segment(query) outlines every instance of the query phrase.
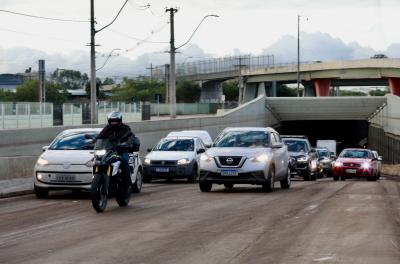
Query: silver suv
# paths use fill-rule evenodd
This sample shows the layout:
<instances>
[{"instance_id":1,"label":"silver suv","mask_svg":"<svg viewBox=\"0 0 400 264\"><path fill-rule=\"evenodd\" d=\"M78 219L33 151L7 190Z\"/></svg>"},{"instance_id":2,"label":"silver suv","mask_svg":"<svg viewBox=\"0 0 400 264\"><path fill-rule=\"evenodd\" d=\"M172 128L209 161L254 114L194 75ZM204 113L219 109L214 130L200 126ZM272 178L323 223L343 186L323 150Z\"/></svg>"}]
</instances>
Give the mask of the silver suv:
<instances>
[{"instance_id":1,"label":"silver suv","mask_svg":"<svg viewBox=\"0 0 400 264\"><path fill-rule=\"evenodd\" d=\"M270 192L274 190L275 182L280 181L281 188L285 189L290 188L291 183L289 161L289 155L286 147L281 141L279 134L273 128L247 127L242 128L226 128L216 139L212 148L208 149L200 158L200 172L199 187L202 192L209 192L212 188L212 184L224 184L225 188L233 188L234 184L254 184L262 186L263 191Z\"/></svg>"}]
</instances>

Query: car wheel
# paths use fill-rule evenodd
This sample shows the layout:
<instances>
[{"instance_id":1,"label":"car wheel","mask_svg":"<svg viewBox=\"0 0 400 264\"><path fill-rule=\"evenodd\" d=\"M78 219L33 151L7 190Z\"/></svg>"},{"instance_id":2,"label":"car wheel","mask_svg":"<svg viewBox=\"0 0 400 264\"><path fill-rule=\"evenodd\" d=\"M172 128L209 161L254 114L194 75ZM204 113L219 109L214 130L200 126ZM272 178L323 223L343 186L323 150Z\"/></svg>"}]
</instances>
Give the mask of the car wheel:
<instances>
[{"instance_id":1,"label":"car wheel","mask_svg":"<svg viewBox=\"0 0 400 264\"><path fill-rule=\"evenodd\" d=\"M151 183L152 181L152 177L148 175L143 175L143 182L146 183Z\"/></svg>"},{"instance_id":2,"label":"car wheel","mask_svg":"<svg viewBox=\"0 0 400 264\"><path fill-rule=\"evenodd\" d=\"M198 177L197 168L194 166L191 174L187 179L189 183L194 183L196 182Z\"/></svg>"},{"instance_id":3,"label":"car wheel","mask_svg":"<svg viewBox=\"0 0 400 264\"><path fill-rule=\"evenodd\" d=\"M142 176L143 174L141 169L139 168L137 172L136 179L136 181L132 184L131 188L132 186L132 191L133 193L137 193L141 192L142 184L143 177Z\"/></svg>"},{"instance_id":4,"label":"car wheel","mask_svg":"<svg viewBox=\"0 0 400 264\"><path fill-rule=\"evenodd\" d=\"M228 189L232 189L234 185L233 183L224 183L225 188Z\"/></svg>"},{"instance_id":5,"label":"car wheel","mask_svg":"<svg viewBox=\"0 0 400 264\"><path fill-rule=\"evenodd\" d=\"M48 188L45 188L39 187L35 185L34 188L35 196L36 194L37 198L41 198L42 199L47 197L49 192Z\"/></svg>"},{"instance_id":6,"label":"car wheel","mask_svg":"<svg viewBox=\"0 0 400 264\"><path fill-rule=\"evenodd\" d=\"M304 181L309 181L310 179L310 173L308 172L304 174L303 177Z\"/></svg>"},{"instance_id":7,"label":"car wheel","mask_svg":"<svg viewBox=\"0 0 400 264\"><path fill-rule=\"evenodd\" d=\"M345 181L346 179L346 177L342 176L340 177L341 181Z\"/></svg>"},{"instance_id":8,"label":"car wheel","mask_svg":"<svg viewBox=\"0 0 400 264\"><path fill-rule=\"evenodd\" d=\"M312 173L314 174L310 175L310 180L312 181L316 181L317 180L317 176L316 173Z\"/></svg>"},{"instance_id":9,"label":"car wheel","mask_svg":"<svg viewBox=\"0 0 400 264\"><path fill-rule=\"evenodd\" d=\"M262 190L265 192L272 192L274 191L275 181L275 173L274 168L270 168L268 175L268 177L266 183L262 184Z\"/></svg>"},{"instance_id":10,"label":"car wheel","mask_svg":"<svg viewBox=\"0 0 400 264\"><path fill-rule=\"evenodd\" d=\"M204 182L199 182L199 185L201 192L210 192L212 188L212 183Z\"/></svg>"},{"instance_id":11,"label":"car wheel","mask_svg":"<svg viewBox=\"0 0 400 264\"><path fill-rule=\"evenodd\" d=\"M333 180L336 181L340 180L339 179L339 176L333 176Z\"/></svg>"},{"instance_id":12,"label":"car wheel","mask_svg":"<svg viewBox=\"0 0 400 264\"><path fill-rule=\"evenodd\" d=\"M281 188L284 189L289 189L291 186L291 172L290 167L288 167L287 174L285 179L280 181Z\"/></svg>"}]
</instances>

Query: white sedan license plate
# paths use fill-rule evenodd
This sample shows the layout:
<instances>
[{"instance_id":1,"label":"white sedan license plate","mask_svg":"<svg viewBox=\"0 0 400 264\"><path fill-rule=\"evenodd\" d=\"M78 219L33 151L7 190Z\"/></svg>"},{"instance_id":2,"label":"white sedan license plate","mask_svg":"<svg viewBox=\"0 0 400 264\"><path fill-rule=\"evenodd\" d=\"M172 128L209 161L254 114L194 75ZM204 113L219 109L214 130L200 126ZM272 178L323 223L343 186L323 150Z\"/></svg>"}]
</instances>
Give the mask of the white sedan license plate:
<instances>
[{"instance_id":1,"label":"white sedan license plate","mask_svg":"<svg viewBox=\"0 0 400 264\"><path fill-rule=\"evenodd\" d=\"M353 173L353 174L357 172L357 170L355 169L346 169L346 173Z\"/></svg>"},{"instance_id":2,"label":"white sedan license plate","mask_svg":"<svg viewBox=\"0 0 400 264\"><path fill-rule=\"evenodd\" d=\"M238 176L238 171L236 170L222 170L221 172L221 176Z\"/></svg>"},{"instance_id":3,"label":"white sedan license plate","mask_svg":"<svg viewBox=\"0 0 400 264\"><path fill-rule=\"evenodd\" d=\"M59 174L61 175L56 175L56 180L58 181L67 182L71 181L75 181L76 177L75 179L75 175L63 174Z\"/></svg>"},{"instance_id":4,"label":"white sedan license plate","mask_svg":"<svg viewBox=\"0 0 400 264\"><path fill-rule=\"evenodd\" d=\"M155 168L156 172L161 172L165 173L169 172L169 168L156 168L156 170Z\"/></svg>"}]
</instances>

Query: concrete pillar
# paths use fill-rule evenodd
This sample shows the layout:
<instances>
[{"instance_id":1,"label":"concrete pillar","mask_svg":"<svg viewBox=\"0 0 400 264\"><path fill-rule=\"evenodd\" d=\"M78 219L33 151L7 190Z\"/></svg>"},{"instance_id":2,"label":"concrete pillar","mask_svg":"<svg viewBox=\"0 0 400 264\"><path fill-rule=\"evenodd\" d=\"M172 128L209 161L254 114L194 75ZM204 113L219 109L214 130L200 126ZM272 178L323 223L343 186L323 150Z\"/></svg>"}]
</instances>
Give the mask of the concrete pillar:
<instances>
[{"instance_id":1,"label":"concrete pillar","mask_svg":"<svg viewBox=\"0 0 400 264\"><path fill-rule=\"evenodd\" d=\"M324 96L329 96L329 92L331 80L329 79L313 79L314 83L316 95L317 97Z\"/></svg>"},{"instance_id":2,"label":"concrete pillar","mask_svg":"<svg viewBox=\"0 0 400 264\"><path fill-rule=\"evenodd\" d=\"M216 103L220 103L222 98L223 91L222 86L222 82L220 81L210 81L208 82L202 82L201 85L201 89L200 102L207 103L211 103L209 102Z\"/></svg>"},{"instance_id":3,"label":"concrete pillar","mask_svg":"<svg viewBox=\"0 0 400 264\"><path fill-rule=\"evenodd\" d=\"M258 83L257 93L257 97L261 95L267 96L266 95L266 90L265 83L263 82L259 82L261 83Z\"/></svg>"},{"instance_id":4,"label":"concrete pillar","mask_svg":"<svg viewBox=\"0 0 400 264\"><path fill-rule=\"evenodd\" d=\"M390 77L389 79L388 77L389 82L390 92L395 95L400 96L400 78L394 77Z\"/></svg>"},{"instance_id":5,"label":"concrete pillar","mask_svg":"<svg viewBox=\"0 0 400 264\"><path fill-rule=\"evenodd\" d=\"M313 97L317 96L315 94L315 90L314 83L309 81L302 81L302 84L304 88L303 97Z\"/></svg>"},{"instance_id":6,"label":"concrete pillar","mask_svg":"<svg viewBox=\"0 0 400 264\"><path fill-rule=\"evenodd\" d=\"M243 97L243 103L250 101L257 97L258 93L259 84L257 83L246 83L245 85Z\"/></svg>"}]
</instances>

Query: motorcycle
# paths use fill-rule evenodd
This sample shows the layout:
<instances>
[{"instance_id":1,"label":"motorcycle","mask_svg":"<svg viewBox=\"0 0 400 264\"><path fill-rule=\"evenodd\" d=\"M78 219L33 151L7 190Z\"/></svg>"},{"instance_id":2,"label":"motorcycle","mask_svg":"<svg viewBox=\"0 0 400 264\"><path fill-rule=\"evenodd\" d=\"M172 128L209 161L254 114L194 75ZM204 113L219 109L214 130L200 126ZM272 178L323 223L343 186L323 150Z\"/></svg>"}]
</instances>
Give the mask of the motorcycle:
<instances>
[{"instance_id":1,"label":"motorcycle","mask_svg":"<svg viewBox=\"0 0 400 264\"><path fill-rule=\"evenodd\" d=\"M116 145L112 145L108 139L97 139L94 149L94 156L93 179L91 185L91 196L93 208L98 212L102 212L106 209L108 198L114 195L119 206L123 207L128 205L131 197L131 186L124 178L121 169L122 162L121 157L118 153L118 148L126 148L129 146L125 143Z\"/></svg>"}]
</instances>

